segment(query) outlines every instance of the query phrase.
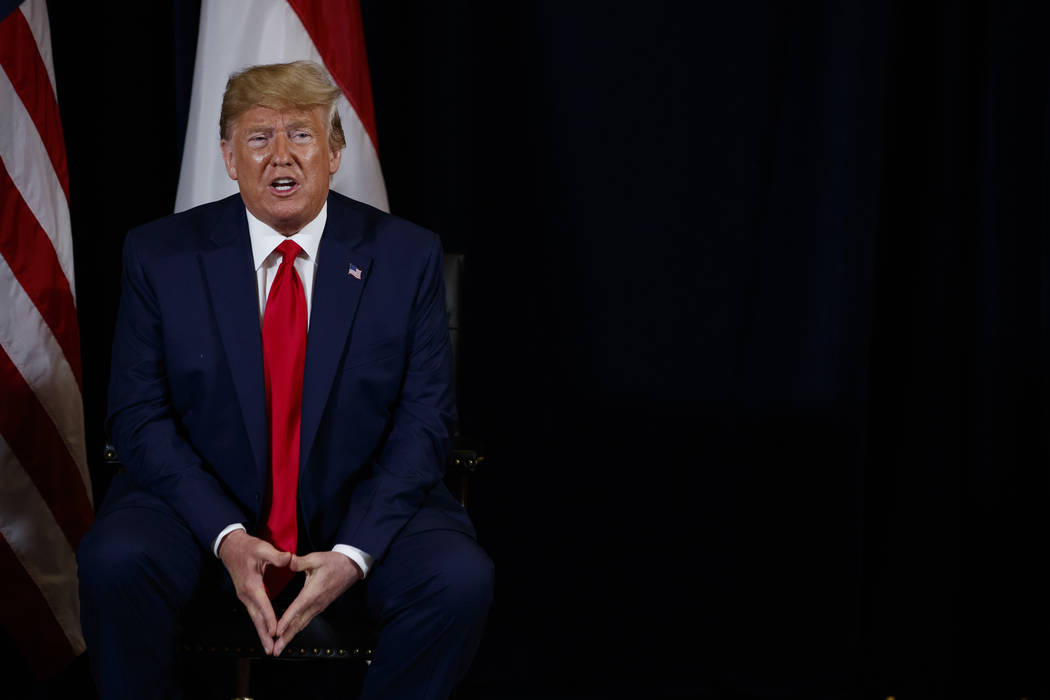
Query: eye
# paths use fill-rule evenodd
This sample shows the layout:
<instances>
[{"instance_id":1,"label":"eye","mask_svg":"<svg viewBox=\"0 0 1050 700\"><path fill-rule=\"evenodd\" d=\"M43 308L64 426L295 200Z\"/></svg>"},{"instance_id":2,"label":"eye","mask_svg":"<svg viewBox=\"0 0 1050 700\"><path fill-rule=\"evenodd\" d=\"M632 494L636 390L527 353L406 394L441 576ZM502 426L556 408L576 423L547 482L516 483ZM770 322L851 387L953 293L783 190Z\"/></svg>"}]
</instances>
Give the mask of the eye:
<instances>
[{"instance_id":1,"label":"eye","mask_svg":"<svg viewBox=\"0 0 1050 700\"><path fill-rule=\"evenodd\" d=\"M248 140L249 144L253 146L260 146L266 143L267 139L264 135L256 134L249 137Z\"/></svg>"},{"instance_id":2,"label":"eye","mask_svg":"<svg viewBox=\"0 0 1050 700\"><path fill-rule=\"evenodd\" d=\"M311 132L300 130L293 132L292 137L296 142L305 142L311 139Z\"/></svg>"}]
</instances>

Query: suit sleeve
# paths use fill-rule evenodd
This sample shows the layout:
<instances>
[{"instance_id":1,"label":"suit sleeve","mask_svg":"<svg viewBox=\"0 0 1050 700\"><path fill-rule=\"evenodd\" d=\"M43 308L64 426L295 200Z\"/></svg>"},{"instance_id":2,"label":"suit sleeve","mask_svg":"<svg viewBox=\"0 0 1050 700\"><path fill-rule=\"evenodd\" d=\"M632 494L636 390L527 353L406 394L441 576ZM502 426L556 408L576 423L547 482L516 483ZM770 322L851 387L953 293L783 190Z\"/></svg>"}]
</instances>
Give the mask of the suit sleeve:
<instances>
[{"instance_id":1,"label":"suit sleeve","mask_svg":"<svg viewBox=\"0 0 1050 700\"><path fill-rule=\"evenodd\" d=\"M392 540L422 505L427 495L443 478L455 416L451 352L443 277L443 257L440 242L435 234L432 240L414 301L409 330L410 343L400 396L392 417L391 430L373 465L372 474L355 487L348 514L338 531L336 541L354 546L368 553L376 560L382 559Z\"/></svg>"},{"instance_id":2,"label":"suit sleeve","mask_svg":"<svg viewBox=\"0 0 1050 700\"><path fill-rule=\"evenodd\" d=\"M139 486L150 491L165 501L185 520L200 543L207 548L222 529L231 523L245 521L245 515L226 492L215 476L205 469L200 457L186 439L172 404L165 360L161 305L138 250L139 237L133 232L125 241L121 299L114 337L107 423L107 429L128 475Z\"/></svg>"}]
</instances>

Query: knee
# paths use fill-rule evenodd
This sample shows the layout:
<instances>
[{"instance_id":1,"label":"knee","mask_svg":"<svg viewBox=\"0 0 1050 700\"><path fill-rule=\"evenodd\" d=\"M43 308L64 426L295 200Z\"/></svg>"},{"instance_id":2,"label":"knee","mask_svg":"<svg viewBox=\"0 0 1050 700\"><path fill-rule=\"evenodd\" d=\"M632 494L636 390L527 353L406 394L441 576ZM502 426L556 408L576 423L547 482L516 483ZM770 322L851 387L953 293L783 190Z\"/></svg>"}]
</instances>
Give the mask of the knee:
<instances>
[{"instance_id":1,"label":"knee","mask_svg":"<svg viewBox=\"0 0 1050 700\"><path fill-rule=\"evenodd\" d=\"M460 617L485 617L492 601L494 586L494 564L484 551L476 546L460 552L446 560L435 580L440 605L447 613Z\"/></svg>"},{"instance_id":2,"label":"knee","mask_svg":"<svg viewBox=\"0 0 1050 700\"><path fill-rule=\"evenodd\" d=\"M150 550L132 538L111 536L100 537L97 532L89 531L80 544L77 551L78 574L81 596L97 601L134 586L135 582L143 580L149 570Z\"/></svg>"}]
</instances>

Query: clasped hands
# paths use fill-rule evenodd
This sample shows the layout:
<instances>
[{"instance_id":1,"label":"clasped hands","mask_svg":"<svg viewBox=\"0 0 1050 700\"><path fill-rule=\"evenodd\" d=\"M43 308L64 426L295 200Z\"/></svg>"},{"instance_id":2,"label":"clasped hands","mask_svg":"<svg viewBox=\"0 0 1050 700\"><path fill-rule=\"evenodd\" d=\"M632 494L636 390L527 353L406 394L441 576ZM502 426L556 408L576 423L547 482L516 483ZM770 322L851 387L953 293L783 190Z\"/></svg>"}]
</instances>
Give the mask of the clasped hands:
<instances>
[{"instance_id":1,"label":"clasped hands","mask_svg":"<svg viewBox=\"0 0 1050 700\"><path fill-rule=\"evenodd\" d=\"M361 578L361 571L355 563L339 552L315 552L302 556L278 550L266 541L252 536L240 529L225 536L220 545L218 554L230 574L239 600L244 604L255 627L265 653L278 656L297 633L339 596ZM278 621L263 582L263 573L267 566L288 567L294 572L307 572L303 588Z\"/></svg>"}]
</instances>

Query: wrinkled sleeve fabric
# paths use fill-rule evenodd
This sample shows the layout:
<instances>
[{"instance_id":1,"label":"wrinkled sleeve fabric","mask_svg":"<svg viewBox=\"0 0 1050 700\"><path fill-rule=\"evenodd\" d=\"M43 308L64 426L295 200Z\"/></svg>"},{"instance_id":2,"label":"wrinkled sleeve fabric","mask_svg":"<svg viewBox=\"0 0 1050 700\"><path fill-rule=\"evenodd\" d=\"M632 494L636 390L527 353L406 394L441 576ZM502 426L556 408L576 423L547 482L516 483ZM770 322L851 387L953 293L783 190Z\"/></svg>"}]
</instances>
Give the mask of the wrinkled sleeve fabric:
<instances>
[{"instance_id":1,"label":"wrinkled sleeve fabric","mask_svg":"<svg viewBox=\"0 0 1050 700\"><path fill-rule=\"evenodd\" d=\"M145 231L130 232L125 242L123 260L122 291L114 337L106 430L117 450L128 476L140 487L153 493L170 505L186 522L202 546L210 548L219 532L230 523L246 521L245 514L226 492L216 477L205 468L200 457L185 438L171 401L169 378L166 372L162 309L143 254ZM162 265L164 260L155 260L153 264Z\"/></svg>"},{"instance_id":2,"label":"wrinkled sleeve fabric","mask_svg":"<svg viewBox=\"0 0 1050 700\"><path fill-rule=\"evenodd\" d=\"M455 416L451 353L443 276L443 253L438 236L433 235L418 279L409 322L409 344L401 391L392 416L390 431L373 464L371 474L354 488L349 510L340 527L335 540L366 552L376 561L381 560L394 538L421 507L429 491L442 480Z\"/></svg>"}]
</instances>

